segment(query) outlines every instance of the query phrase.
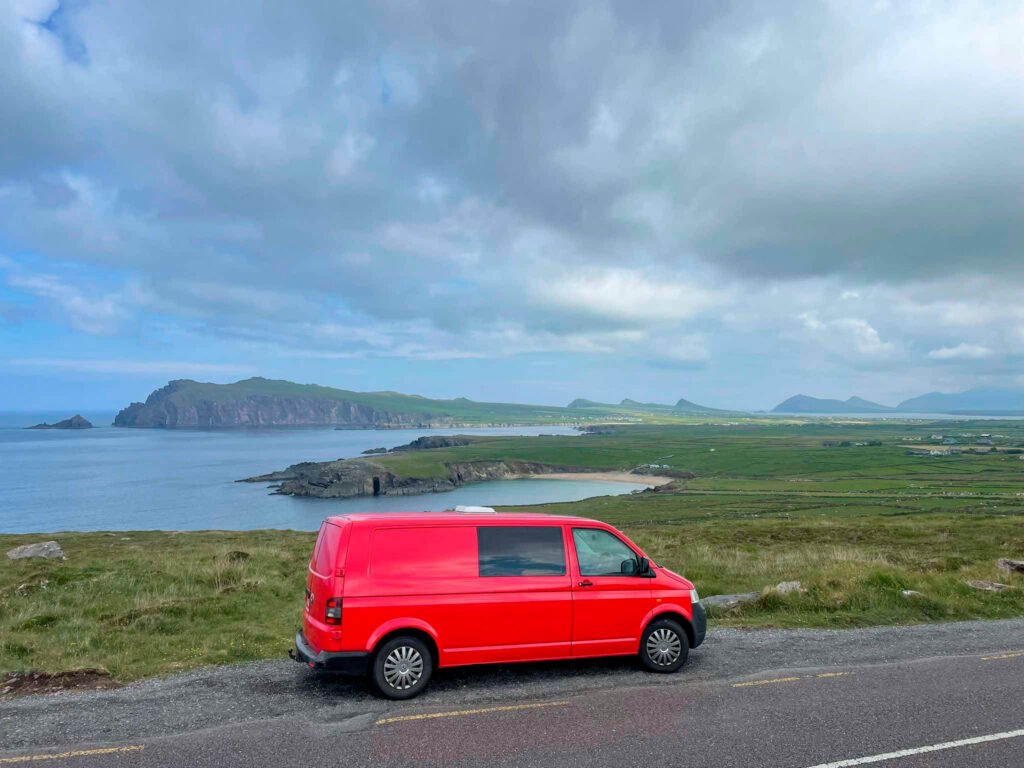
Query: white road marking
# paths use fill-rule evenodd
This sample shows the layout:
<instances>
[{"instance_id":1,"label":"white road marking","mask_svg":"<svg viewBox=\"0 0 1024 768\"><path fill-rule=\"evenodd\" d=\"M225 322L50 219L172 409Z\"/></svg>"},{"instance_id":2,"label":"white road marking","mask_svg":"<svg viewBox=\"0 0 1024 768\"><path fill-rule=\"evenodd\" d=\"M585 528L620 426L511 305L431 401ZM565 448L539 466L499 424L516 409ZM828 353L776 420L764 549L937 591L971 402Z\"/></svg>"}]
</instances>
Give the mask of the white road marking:
<instances>
[{"instance_id":1,"label":"white road marking","mask_svg":"<svg viewBox=\"0 0 1024 768\"><path fill-rule=\"evenodd\" d=\"M569 701L553 701L512 705L496 706L483 708L396 716L379 719L376 724L381 725L399 722L426 720L503 712L508 712L566 705Z\"/></svg>"},{"instance_id":2,"label":"white road marking","mask_svg":"<svg viewBox=\"0 0 1024 768\"><path fill-rule=\"evenodd\" d=\"M910 748L889 753L825 763L813 766L810 768L846 768L908 757L928 753L985 743L1015 738L1024 737L1024 729L1017 730L941 743L922 747Z\"/></svg>"},{"instance_id":3,"label":"white road marking","mask_svg":"<svg viewBox=\"0 0 1024 768\"><path fill-rule=\"evenodd\" d=\"M748 687L768 685L779 683L796 682L802 679L799 677L787 677L782 678L759 680L733 684L732 687Z\"/></svg>"},{"instance_id":4,"label":"white road marking","mask_svg":"<svg viewBox=\"0 0 1024 768\"><path fill-rule=\"evenodd\" d=\"M998 655L981 657L981 660L985 661L1000 660L1012 659L1024 657L1024 651L1017 652L1009 652Z\"/></svg>"},{"instance_id":5,"label":"white road marking","mask_svg":"<svg viewBox=\"0 0 1024 768\"><path fill-rule=\"evenodd\" d=\"M138 752L144 750L144 745L130 745L124 746L77 750L48 754L34 754L11 757L0 757L0 764L7 764L26 763L56 760L63 760L74 758L104 755L122 754L132 752Z\"/></svg>"}]
</instances>

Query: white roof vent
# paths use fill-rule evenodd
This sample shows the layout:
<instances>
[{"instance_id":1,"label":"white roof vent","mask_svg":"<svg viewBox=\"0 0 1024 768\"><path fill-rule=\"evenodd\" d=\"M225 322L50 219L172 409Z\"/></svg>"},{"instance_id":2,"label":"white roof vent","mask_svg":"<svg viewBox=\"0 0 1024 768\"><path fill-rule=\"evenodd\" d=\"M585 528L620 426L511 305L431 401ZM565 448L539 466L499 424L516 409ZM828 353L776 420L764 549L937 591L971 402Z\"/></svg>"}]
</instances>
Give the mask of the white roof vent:
<instances>
[{"instance_id":1,"label":"white roof vent","mask_svg":"<svg viewBox=\"0 0 1024 768\"><path fill-rule=\"evenodd\" d=\"M455 507L454 511L457 513L470 514L497 514L494 508L483 506L460 505Z\"/></svg>"}]
</instances>

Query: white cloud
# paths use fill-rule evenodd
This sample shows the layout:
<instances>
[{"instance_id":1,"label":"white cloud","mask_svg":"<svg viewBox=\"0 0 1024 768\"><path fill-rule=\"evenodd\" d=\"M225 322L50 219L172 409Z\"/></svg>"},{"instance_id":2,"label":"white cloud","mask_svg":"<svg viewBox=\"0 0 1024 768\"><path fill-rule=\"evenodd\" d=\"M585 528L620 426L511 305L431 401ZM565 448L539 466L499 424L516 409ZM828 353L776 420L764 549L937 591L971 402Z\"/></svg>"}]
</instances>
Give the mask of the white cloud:
<instances>
[{"instance_id":1,"label":"white cloud","mask_svg":"<svg viewBox=\"0 0 1024 768\"><path fill-rule=\"evenodd\" d=\"M335 181L342 181L352 173L355 168L372 149L375 143L372 137L352 132L348 132L339 140L331 154L328 163L328 168L331 178Z\"/></svg>"},{"instance_id":2,"label":"white cloud","mask_svg":"<svg viewBox=\"0 0 1024 768\"><path fill-rule=\"evenodd\" d=\"M621 268L592 269L580 274L549 275L533 281L533 291L542 301L561 308L624 321L668 322L686 320L727 302L729 298L725 292L697 285L692 282L680 282L677 278Z\"/></svg>"},{"instance_id":3,"label":"white cloud","mask_svg":"<svg viewBox=\"0 0 1024 768\"><path fill-rule=\"evenodd\" d=\"M239 375L250 374L254 372L250 366L224 363L212 363L176 360L152 361L121 359L84 359L35 357L10 359L6 362L13 367L22 368L95 374L151 375L159 374L175 377L186 377L220 375Z\"/></svg>"},{"instance_id":4,"label":"white cloud","mask_svg":"<svg viewBox=\"0 0 1024 768\"><path fill-rule=\"evenodd\" d=\"M928 352L928 357L937 360L953 360L957 359L968 360L982 360L993 356L993 351L987 347L977 344L961 343L955 346L934 349Z\"/></svg>"},{"instance_id":5,"label":"white cloud","mask_svg":"<svg viewBox=\"0 0 1024 768\"><path fill-rule=\"evenodd\" d=\"M29 293L47 301L59 311L71 327L89 334L109 335L117 332L129 316L121 296L114 294L90 296L82 288L65 282L51 274L31 274L20 271L15 271L7 277L7 284L13 288Z\"/></svg>"},{"instance_id":6,"label":"white cloud","mask_svg":"<svg viewBox=\"0 0 1024 768\"><path fill-rule=\"evenodd\" d=\"M883 340L877 329L865 319L845 316L828 318L820 315L830 309L827 305L818 310L811 310L801 313L797 317L804 335L834 355L852 360L865 359L876 361L888 358L897 350L895 344Z\"/></svg>"},{"instance_id":7,"label":"white cloud","mask_svg":"<svg viewBox=\"0 0 1024 768\"><path fill-rule=\"evenodd\" d=\"M841 318L831 322L833 327L845 332L852 340L857 351L863 355L871 356L888 355L894 350L894 344L887 342L883 342L877 330L865 320L856 318Z\"/></svg>"}]
</instances>

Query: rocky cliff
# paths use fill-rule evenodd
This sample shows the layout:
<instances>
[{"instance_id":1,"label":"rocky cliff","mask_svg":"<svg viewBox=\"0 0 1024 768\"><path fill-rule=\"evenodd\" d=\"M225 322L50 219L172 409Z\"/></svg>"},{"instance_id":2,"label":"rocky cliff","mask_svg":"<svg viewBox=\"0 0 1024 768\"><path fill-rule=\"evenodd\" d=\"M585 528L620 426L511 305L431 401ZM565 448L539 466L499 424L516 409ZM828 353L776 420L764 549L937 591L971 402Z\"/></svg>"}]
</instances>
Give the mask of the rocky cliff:
<instances>
[{"instance_id":1,"label":"rocky cliff","mask_svg":"<svg viewBox=\"0 0 1024 768\"><path fill-rule=\"evenodd\" d=\"M154 428L295 426L340 426L348 428L376 428L434 426L447 424L451 419L428 412L404 412L381 409L339 396L326 397L254 391L211 390L209 386L186 380L177 380L152 393L144 403L133 403L118 413L114 421L114 426Z\"/></svg>"}]
</instances>

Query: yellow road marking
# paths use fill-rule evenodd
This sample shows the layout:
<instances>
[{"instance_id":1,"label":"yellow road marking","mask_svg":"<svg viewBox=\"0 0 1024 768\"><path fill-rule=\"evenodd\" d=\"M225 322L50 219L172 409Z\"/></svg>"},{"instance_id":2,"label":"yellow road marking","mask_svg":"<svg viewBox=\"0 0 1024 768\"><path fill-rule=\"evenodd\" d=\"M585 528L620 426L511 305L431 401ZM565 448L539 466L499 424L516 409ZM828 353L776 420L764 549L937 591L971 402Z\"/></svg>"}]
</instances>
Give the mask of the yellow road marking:
<instances>
[{"instance_id":1,"label":"yellow road marking","mask_svg":"<svg viewBox=\"0 0 1024 768\"><path fill-rule=\"evenodd\" d=\"M1017 652L1011 652L998 655L982 657L980 659L984 661L997 660L1003 660L1024 657L1024 651Z\"/></svg>"},{"instance_id":2,"label":"yellow road marking","mask_svg":"<svg viewBox=\"0 0 1024 768\"><path fill-rule=\"evenodd\" d=\"M41 761L67 759L71 758L119 754L142 751L145 745L130 745L124 746L69 751L61 753L28 755L0 758L0 764L16 764Z\"/></svg>"},{"instance_id":3,"label":"yellow road marking","mask_svg":"<svg viewBox=\"0 0 1024 768\"><path fill-rule=\"evenodd\" d=\"M745 687L758 686L778 683L793 682L800 681L801 677L784 677L786 678L781 678L746 682L733 684L733 687Z\"/></svg>"},{"instance_id":4,"label":"yellow road marking","mask_svg":"<svg viewBox=\"0 0 1024 768\"><path fill-rule=\"evenodd\" d=\"M847 676L852 674L852 672L829 672L827 673L820 673L815 676L818 678L833 678L838 677Z\"/></svg>"},{"instance_id":5,"label":"yellow road marking","mask_svg":"<svg viewBox=\"0 0 1024 768\"><path fill-rule=\"evenodd\" d=\"M566 705L569 701L554 701L526 704L498 706L474 709L398 716L383 718L377 721L376 725L381 725L399 722L425 720L450 717L464 716L533 709Z\"/></svg>"}]
</instances>

